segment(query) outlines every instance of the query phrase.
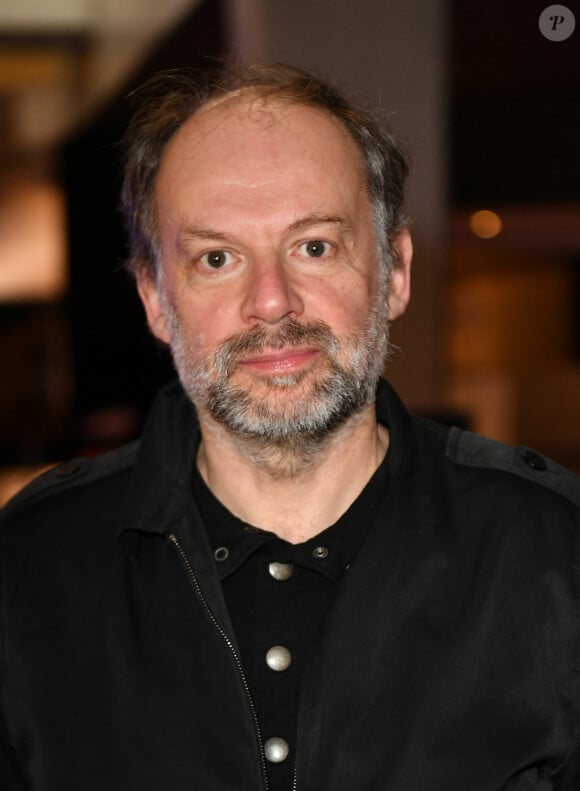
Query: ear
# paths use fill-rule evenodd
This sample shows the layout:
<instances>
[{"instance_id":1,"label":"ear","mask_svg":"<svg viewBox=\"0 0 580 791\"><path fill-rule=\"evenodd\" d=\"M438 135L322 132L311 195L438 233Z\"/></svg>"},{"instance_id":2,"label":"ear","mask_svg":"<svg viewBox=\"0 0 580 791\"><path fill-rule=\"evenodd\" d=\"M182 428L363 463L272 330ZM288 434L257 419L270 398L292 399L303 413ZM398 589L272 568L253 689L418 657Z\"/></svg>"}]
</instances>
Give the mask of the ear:
<instances>
[{"instance_id":1,"label":"ear","mask_svg":"<svg viewBox=\"0 0 580 791\"><path fill-rule=\"evenodd\" d=\"M413 249L411 236L408 229L403 229L393 241L393 246L396 257L396 262L392 270L390 278L390 290L388 298L389 310L389 319L394 320L404 313L410 300L411 288L411 266Z\"/></svg>"},{"instance_id":2,"label":"ear","mask_svg":"<svg viewBox=\"0 0 580 791\"><path fill-rule=\"evenodd\" d=\"M170 341L170 335L165 317L162 309L158 285L154 281L152 277L147 273L137 275L137 289L141 300L144 307L149 327L154 336L168 345Z\"/></svg>"}]
</instances>

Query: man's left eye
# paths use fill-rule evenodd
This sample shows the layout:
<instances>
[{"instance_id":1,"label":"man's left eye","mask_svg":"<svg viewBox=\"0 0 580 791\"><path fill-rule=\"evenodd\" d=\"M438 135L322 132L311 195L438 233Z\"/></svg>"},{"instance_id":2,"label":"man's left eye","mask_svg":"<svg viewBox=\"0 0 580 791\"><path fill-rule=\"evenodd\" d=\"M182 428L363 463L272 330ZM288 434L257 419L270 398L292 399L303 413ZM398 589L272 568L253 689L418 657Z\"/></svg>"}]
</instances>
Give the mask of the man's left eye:
<instances>
[{"instance_id":1,"label":"man's left eye","mask_svg":"<svg viewBox=\"0 0 580 791\"><path fill-rule=\"evenodd\" d=\"M300 247L301 252L307 256L313 258L319 258L327 254L330 250L330 243L320 240L311 240L303 243Z\"/></svg>"}]
</instances>

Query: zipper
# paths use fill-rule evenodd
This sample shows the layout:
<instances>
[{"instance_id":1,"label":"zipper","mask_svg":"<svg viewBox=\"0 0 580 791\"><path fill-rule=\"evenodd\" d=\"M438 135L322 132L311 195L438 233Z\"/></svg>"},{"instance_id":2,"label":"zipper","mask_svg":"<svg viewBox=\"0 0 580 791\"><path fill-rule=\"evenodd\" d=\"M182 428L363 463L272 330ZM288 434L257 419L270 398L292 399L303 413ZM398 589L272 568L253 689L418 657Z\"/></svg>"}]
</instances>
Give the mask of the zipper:
<instances>
[{"instance_id":1,"label":"zipper","mask_svg":"<svg viewBox=\"0 0 580 791\"><path fill-rule=\"evenodd\" d=\"M207 601L191 564L177 537L172 533L167 536L178 553L183 565L189 576L196 595L205 610L208 617L217 630L233 657L241 680L250 710L258 745L264 787L265 791L269 790L269 785L266 768L266 764L259 722L255 707L240 658L232 641L216 618ZM296 791L296 771L294 777L293 791Z\"/></svg>"}]
</instances>

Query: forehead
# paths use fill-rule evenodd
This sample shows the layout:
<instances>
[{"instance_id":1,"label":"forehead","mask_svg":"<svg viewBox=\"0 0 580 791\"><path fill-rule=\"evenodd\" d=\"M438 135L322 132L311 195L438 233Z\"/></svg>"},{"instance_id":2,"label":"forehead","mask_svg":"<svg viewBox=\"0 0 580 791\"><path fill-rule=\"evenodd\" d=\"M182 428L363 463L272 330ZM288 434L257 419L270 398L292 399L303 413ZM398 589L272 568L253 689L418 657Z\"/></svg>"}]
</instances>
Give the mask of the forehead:
<instances>
[{"instance_id":1,"label":"forehead","mask_svg":"<svg viewBox=\"0 0 580 791\"><path fill-rule=\"evenodd\" d=\"M323 177L327 184L340 183L342 189L360 190L365 184L365 169L360 151L349 133L339 120L324 109L241 92L226 97L205 105L176 132L164 152L157 180L158 196L165 194L169 185L174 189L181 183L207 183L212 180L258 186L269 181L291 176L293 171L319 180Z\"/></svg>"}]
</instances>

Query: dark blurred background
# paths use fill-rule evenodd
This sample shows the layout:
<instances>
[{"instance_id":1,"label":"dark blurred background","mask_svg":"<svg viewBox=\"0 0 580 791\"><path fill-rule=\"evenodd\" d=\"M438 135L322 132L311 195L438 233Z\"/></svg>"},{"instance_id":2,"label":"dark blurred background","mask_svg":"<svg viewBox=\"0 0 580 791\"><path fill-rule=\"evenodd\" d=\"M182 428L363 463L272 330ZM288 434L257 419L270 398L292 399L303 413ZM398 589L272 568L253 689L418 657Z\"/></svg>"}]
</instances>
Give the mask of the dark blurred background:
<instances>
[{"instance_id":1,"label":"dark blurred background","mask_svg":"<svg viewBox=\"0 0 580 791\"><path fill-rule=\"evenodd\" d=\"M507 442L532 445L580 471L580 29L561 42L545 38L537 22L548 2L410 0L404 5L386 0L315 0L307 5L283 0L135 0L121 4L105 0L20 0L0 7L0 502L42 467L72 455L99 453L137 435L156 389L173 374L166 352L150 338L131 280L122 267L127 248L118 210L122 155L120 143L129 115L128 93L154 71L175 66L205 67L215 59L287 61L334 79L350 96L368 101L407 143L414 165L408 196L416 247L413 306L394 331L399 350L387 373L410 406L423 413L452 420ZM578 2L565 4L580 23Z\"/></svg>"}]
</instances>

